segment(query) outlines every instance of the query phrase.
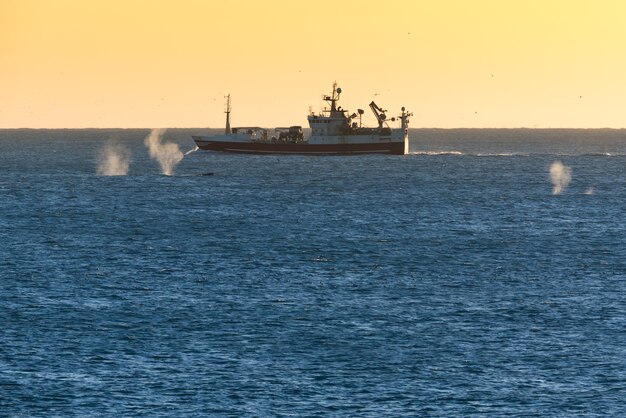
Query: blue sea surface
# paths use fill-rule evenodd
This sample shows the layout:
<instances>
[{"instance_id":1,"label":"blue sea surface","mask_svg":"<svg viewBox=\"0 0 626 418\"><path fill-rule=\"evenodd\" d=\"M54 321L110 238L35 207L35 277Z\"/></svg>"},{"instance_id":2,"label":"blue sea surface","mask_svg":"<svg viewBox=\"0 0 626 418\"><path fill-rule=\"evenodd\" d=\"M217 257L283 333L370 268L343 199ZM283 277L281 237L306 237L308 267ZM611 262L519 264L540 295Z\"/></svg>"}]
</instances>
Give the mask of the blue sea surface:
<instances>
[{"instance_id":1,"label":"blue sea surface","mask_svg":"<svg viewBox=\"0 0 626 418\"><path fill-rule=\"evenodd\" d=\"M179 163L172 176L162 175L158 163L150 158L143 141L150 130L0 130L0 417L84 416L335 416L358 417L403 416L626 416L626 130L440 130L412 129L410 156L263 156L192 152ZM129 172L121 177L96 175L105 146L124 147L130 156ZM548 171L556 160L571 169L571 182L556 196ZM183 153L194 148L189 135L202 131L178 129L165 132L163 140L179 144Z\"/></svg>"}]
</instances>

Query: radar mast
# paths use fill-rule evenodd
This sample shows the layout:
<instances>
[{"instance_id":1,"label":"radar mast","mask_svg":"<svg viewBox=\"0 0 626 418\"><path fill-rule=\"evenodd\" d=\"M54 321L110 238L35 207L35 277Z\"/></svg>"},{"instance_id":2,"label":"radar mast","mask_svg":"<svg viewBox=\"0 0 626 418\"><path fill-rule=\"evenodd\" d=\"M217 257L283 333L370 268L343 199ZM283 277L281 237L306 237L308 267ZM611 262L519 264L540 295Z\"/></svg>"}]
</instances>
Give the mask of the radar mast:
<instances>
[{"instance_id":1,"label":"radar mast","mask_svg":"<svg viewBox=\"0 0 626 418\"><path fill-rule=\"evenodd\" d=\"M340 95L342 91L341 88L337 88L337 83L336 80L333 84L333 89L332 96L325 95L323 96L323 100L331 103L331 112L333 112L337 111L336 103L339 99L339 95Z\"/></svg>"}]
</instances>

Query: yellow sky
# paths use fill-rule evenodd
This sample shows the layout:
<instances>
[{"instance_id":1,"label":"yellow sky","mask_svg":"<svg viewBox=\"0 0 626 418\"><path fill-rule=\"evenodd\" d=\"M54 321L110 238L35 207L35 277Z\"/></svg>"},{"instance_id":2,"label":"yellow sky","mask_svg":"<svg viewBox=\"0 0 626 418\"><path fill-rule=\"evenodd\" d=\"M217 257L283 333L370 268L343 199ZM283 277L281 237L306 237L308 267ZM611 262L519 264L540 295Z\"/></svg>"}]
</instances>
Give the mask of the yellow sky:
<instances>
[{"instance_id":1,"label":"yellow sky","mask_svg":"<svg viewBox=\"0 0 626 418\"><path fill-rule=\"evenodd\" d=\"M0 128L23 127L223 127L224 94L231 93L233 100L233 125L305 125L309 106L319 111L322 93L327 93L335 79L343 89L343 108L365 108L372 99L392 113L404 105L414 112L412 127L626 127L626 0L413 0L359 1L229 0L0 0Z\"/></svg>"}]
</instances>

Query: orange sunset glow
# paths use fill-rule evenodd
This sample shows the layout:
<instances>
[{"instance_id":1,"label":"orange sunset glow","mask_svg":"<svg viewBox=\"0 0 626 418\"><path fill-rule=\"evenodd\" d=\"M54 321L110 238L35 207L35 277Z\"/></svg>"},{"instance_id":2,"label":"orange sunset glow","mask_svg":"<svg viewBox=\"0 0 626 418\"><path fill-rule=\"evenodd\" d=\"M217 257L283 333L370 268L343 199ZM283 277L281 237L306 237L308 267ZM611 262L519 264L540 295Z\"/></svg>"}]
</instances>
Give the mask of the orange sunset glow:
<instances>
[{"instance_id":1,"label":"orange sunset glow","mask_svg":"<svg viewBox=\"0 0 626 418\"><path fill-rule=\"evenodd\" d=\"M412 127L524 127L621 128L626 126L626 1L539 0L343 1L234 0L230 1L168 0L0 0L0 128L163 127L223 127L224 94L232 94L234 124L267 126L305 124L309 107L317 111L322 104L321 95L329 92L335 80L343 88L342 105L351 110L366 106L373 99L392 112L404 105L413 112Z\"/></svg>"}]
</instances>

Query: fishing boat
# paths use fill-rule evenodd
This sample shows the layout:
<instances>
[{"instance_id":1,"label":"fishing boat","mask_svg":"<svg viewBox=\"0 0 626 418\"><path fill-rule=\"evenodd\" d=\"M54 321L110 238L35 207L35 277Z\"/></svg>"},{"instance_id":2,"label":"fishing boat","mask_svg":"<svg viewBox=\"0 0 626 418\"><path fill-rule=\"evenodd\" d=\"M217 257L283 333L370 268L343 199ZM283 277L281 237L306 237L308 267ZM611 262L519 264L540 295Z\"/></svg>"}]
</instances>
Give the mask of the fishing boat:
<instances>
[{"instance_id":1,"label":"fishing boat","mask_svg":"<svg viewBox=\"0 0 626 418\"><path fill-rule=\"evenodd\" d=\"M310 112L307 118L311 134L306 140L301 126L278 127L273 130L254 126L230 127L231 104L230 95L226 96L226 125L224 134L214 135L196 135L192 137L198 148L205 150L257 154L299 154L342 155L375 153L400 155L407 154L409 148L408 129L410 113L402 106L400 116L387 119L386 112L373 101L369 105L378 123L378 127L364 127L360 121L364 112L361 108L352 114L338 105L342 90L334 83L331 95L324 95L322 99L330 105L318 113ZM391 128L388 122L399 122L399 128Z\"/></svg>"}]
</instances>

